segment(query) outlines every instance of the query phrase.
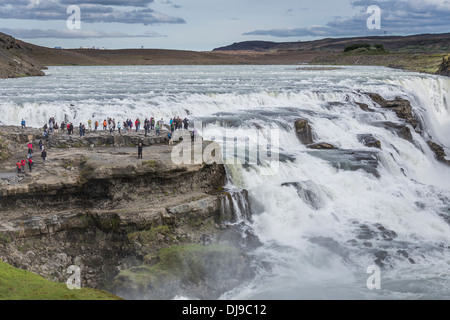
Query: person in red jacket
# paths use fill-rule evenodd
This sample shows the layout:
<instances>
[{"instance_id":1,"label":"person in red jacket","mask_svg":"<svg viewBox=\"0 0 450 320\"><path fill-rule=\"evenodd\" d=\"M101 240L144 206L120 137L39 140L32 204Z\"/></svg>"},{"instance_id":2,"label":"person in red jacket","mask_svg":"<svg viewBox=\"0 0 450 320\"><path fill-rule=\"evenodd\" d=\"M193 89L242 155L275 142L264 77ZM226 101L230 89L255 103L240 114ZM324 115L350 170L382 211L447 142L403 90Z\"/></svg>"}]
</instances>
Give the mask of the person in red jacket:
<instances>
[{"instance_id":1,"label":"person in red jacket","mask_svg":"<svg viewBox=\"0 0 450 320\"><path fill-rule=\"evenodd\" d=\"M32 154L33 152L33 145L30 141L27 145L28 149L28 154Z\"/></svg>"},{"instance_id":2,"label":"person in red jacket","mask_svg":"<svg viewBox=\"0 0 450 320\"><path fill-rule=\"evenodd\" d=\"M19 160L16 164L18 173L21 173L22 172L21 165L21 161Z\"/></svg>"},{"instance_id":3,"label":"person in red jacket","mask_svg":"<svg viewBox=\"0 0 450 320\"><path fill-rule=\"evenodd\" d=\"M33 164L32 158L29 158L28 160L29 170L31 173Z\"/></svg>"},{"instance_id":4,"label":"person in red jacket","mask_svg":"<svg viewBox=\"0 0 450 320\"><path fill-rule=\"evenodd\" d=\"M26 163L25 159L22 159L21 162L21 169L24 174L25 170Z\"/></svg>"}]
</instances>

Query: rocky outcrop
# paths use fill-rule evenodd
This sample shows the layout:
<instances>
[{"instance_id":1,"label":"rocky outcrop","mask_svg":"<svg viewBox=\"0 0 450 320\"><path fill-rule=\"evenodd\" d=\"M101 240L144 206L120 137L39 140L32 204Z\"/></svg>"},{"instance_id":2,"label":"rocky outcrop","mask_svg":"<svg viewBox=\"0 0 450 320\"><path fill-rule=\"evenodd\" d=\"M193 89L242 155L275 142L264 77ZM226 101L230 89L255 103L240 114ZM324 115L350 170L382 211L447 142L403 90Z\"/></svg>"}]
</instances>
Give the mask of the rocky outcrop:
<instances>
[{"instance_id":1,"label":"rocky outcrop","mask_svg":"<svg viewBox=\"0 0 450 320\"><path fill-rule=\"evenodd\" d=\"M358 139L364 146L372 148L376 148L381 149L381 142L377 139L371 134L359 134L357 137Z\"/></svg>"},{"instance_id":2,"label":"rocky outcrop","mask_svg":"<svg viewBox=\"0 0 450 320\"><path fill-rule=\"evenodd\" d=\"M196 244L184 246L174 246L162 249L157 257L158 262L152 266L147 264L121 271L112 284L112 291L123 297L131 299L170 299L176 296L194 297L198 299L217 299L222 293L239 285L255 275L250 267L250 258L241 250L225 245L208 245Z\"/></svg>"},{"instance_id":3,"label":"rocky outcrop","mask_svg":"<svg viewBox=\"0 0 450 320\"><path fill-rule=\"evenodd\" d=\"M447 55L447 56L443 58L441 65L440 65L438 70L436 73L440 75L447 76L449 76L450 78L450 55Z\"/></svg>"},{"instance_id":4,"label":"rocky outcrop","mask_svg":"<svg viewBox=\"0 0 450 320\"><path fill-rule=\"evenodd\" d=\"M394 133L399 137L412 143L413 143L413 138L411 130L409 126L404 124L391 122L389 121L379 121L375 122L371 122L370 124L377 127L381 127L386 129Z\"/></svg>"},{"instance_id":5,"label":"rocky outcrop","mask_svg":"<svg viewBox=\"0 0 450 320\"><path fill-rule=\"evenodd\" d=\"M335 168L339 170L351 171L362 170L375 176L376 177L380 177L378 170L380 162L379 150L356 150L334 149L327 150L312 150L307 152L314 156L322 159L328 162Z\"/></svg>"},{"instance_id":6,"label":"rocky outcrop","mask_svg":"<svg viewBox=\"0 0 450 320\"><path fill-rule=\"evenodd\" d=\"M295 130L295 131L298 138L304 145L308 145L313 143L313 136L311 127L307 119L299 119L294 122Z\"/></svg>"},{"instance_id":7,"label":"rocky outcrop","mask_svg":"<svg viewBox=\"0 0 450 320\"><path fill-rule=\"evenodd\" d=\"M306 119L297 119L294 124L296 134L298 138L302 144L306 145L307 148L312 149L335 149L336 147L326 142L314 143L314 134L308 120Z\"/></svg>"},{"instance_id":8,"label":"rocky outcrop","mask_svg":"<svg viewBox=\"0 0 450 320\"><path fill-rule=\"evenodd\" d=\"M409 101L401 98L397 97L393 100L387 100L382 97L378 94L374 93L366 93L372 100L383 108L389 109L395 112L398 118L403 119L409 124L411 124L414 129L416 129L419 123L412 111L412 107Z\"/></svg>"},{"instance_id":9,"label":"rocky outcrop","mask_svg":"<svg viewBox=\"0 0 450 320\"><path fill-rule=\"evenodd\" d=\"M128 298L139 297L141 285L134 286L133 281L121 282L127 273L134 274L137 269L142 277L155 277L154 269L160 270L164 251L178 246L181 250L200 244L206 250L205 258L199 258L198 263L210 265L212 256L218 262L223 252L226 270L217 265L213 268L199 267L193 271L202 281L187 281L191 278L189 269L177 274L180 279L168 278L163 291L147 286L147 298L173 298L175 294L196 288L198 297L218 296L221 290L229 289L237 283L220 275L229 272L237 275L241 269L241 276L236 276L237 282L252 275L248 257L231 241L223 241L240 235L235 230L226 224L223 203L226 196L222 188L225 183L225 170L222 164L190 163L175 164L172 160L173 147L165 144L164 139L156 140L154 144L138 133L128 135L123 146L113 140L117 138L106 133L100 133L77 139L64 135L53 137L46 144L48 159L46 165L36 156L34 171L18 174L14 173L14 161L8 160L0 171L0 258L11 265L40 274L50 280L64 282L69 278L66 270L71 264L81 267L82 286L120 292ZM9 129L3 131L8 143L23 146L26 141L36 141L41 133L32 129ZM136 141L147 140L142 159L138 159L135 145L131 147ZM215 249L219 239L227 249ZM199 145L204 150L210 143L201 141ZM230 261L242 261L242 265L235 264L233 269ZM84 145L93 144L95 138L100 142L93 147ZM192 145L188 138L184 143ZM161 139L153 136L147 139Z\"/></svg>"},{"instance_id":10,"label":"rocky outcrop","mask_svg":"<svg viewBox=\"0 0 450 320\"><path fill-rule=\"evenodd\" d=\"M331 144L323 142L319 143L317 143L308 145L307 148L317 150L329 150L336 149L336 147Z\"/></svg>"},{"instance_id":11,"label":"rocky outcrop","mask_svg":"<svg viewBox=\"0 0 450 320\"><path fill-rule=\"evenodd\" d=\"M360 108L362 110L368 112L375 112L375 110L371 109L368 105L364 103L356 102L356 103Z\"/></svg>"},{"instance_id":12,"label":"rocky outcrop","mask_svg":"<svg viewBox=\"0 0 450 320\"><path fill-rule=\"evenodd\" d=\"M28 76L41 76L45 75L42 70L44 67L36 61L28 56L24 48L12 37L2 33L0 33L0 78L14 78Z\"/></svg>"},{"instance_id":13,"label":"rocky outcrop","mask_svg":"<svg viewBox=\"0 0 450 320\"><path fill-rule=\"evenodd\" d=\"M432 141L428 141L427 143L430 148L434 153L435 154L437 159L442 162L447 164L450 165L450 160L447 160L446 157L447 156L445 152L443 147L436 143Z\"/></svg>"}]
</instances>

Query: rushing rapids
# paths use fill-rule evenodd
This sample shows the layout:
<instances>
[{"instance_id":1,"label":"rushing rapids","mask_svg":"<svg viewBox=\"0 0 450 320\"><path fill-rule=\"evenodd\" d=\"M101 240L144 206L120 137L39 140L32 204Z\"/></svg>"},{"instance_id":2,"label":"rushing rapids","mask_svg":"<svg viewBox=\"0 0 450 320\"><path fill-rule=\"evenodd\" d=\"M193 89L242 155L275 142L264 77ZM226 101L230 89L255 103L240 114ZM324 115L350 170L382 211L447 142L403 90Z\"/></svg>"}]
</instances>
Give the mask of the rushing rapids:
<instances>
[{"instance_id":1,"label":"rushing rapids","mask_svg":"<svg viewBox=\"0 0 450 320\"><path fill-rule=\"evenodd\" d=\"M52 67L47 72L47 78L3 80L0 84L0 121L4 124L19 124L24 117L29 125L40 127L53 116L61 120L66 116L75 123L110 117L117 119L155 117L168 121L172 116L188 117L192 123L201 121L200 133L223 144L224 150L256 150L262 140L252 139L252 133L267 135L276 132L271 141L276 148L278 162L227 163L229 198L223 206L232 212L230 222L245 234L249 229L258 237L257 244L248 247L256 277L222 295L223 299L330 299L450 298L450 166L438 160L428 144L429 140L438 144L450 155L450 79L446 78L375 67L347 67L335 70L314 70L293 66L174 66L169 67ZM416 129L388 108L383 108L370 97L369 93L375 93L388 100L399 98L409 101L418 124ZM294 124L298 119L308 119L315 143L328 143L333 149L313 150L298 139ZM367 286L368 268L374 265L380 268L381 289L369 290ZM379 142L380 149L365 145L367 137ZM236 141L231 148L225 144Z\"/></svg>"}]
</instances>

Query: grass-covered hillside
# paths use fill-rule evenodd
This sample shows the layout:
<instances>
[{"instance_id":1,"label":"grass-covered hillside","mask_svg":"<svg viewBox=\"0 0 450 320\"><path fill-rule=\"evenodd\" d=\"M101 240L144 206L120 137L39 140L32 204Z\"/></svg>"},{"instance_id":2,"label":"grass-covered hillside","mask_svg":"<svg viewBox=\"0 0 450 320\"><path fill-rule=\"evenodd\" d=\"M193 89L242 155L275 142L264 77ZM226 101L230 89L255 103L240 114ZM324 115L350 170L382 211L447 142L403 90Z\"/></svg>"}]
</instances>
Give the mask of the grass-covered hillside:
<instances>
[{"instance_id":1,"label":"grass-covered hillside","mask_svg":"<svg viewBox=\"0 0 450 320\"><path fill-rule=\"evenodd\" d=\"M51 282L36 274L23 270L15 268L4 262L0 261L0 299L3 300L117 300L121 298L106 292L101 291L89 288L84 288L71 290L67 288L66 284L62 283Z\"/></svg>"}]
</instances>

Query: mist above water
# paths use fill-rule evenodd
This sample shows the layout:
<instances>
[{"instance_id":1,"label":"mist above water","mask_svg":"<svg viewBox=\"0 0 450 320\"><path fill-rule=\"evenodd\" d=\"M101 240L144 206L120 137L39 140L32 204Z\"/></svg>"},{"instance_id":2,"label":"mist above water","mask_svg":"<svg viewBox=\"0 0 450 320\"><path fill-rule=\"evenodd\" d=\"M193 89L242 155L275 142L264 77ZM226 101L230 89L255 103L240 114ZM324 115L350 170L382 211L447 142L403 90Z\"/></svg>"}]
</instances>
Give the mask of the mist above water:
<instances>
[{"instance_id":1,"label":"mist above water","mask_svg":"<svg viewBox=\"0 0 450 320\"><path fill-rule=\"evenodd\" d=\"M242 218L258 237L262 245L248 252L253 258L256 278L221 295L225 299L450 299L450 167L438 162L426 143L430 139L443 146L450 155L450 79L377 67L346 67L342 69L321 71L297 70L297 66L173 66L169 67L50 67L46 77L2 80L0 84L0 120L3 124L18 125L23 117L32 126L41 127L54 115L59 122L66 115L75 123L111 117L120 120L150 117L163 118L167 122L174 115L204 122L202 131L227 130L239 141L245 141L250 132L278 130L280 162L273 171L258 165L226 164L230 189L247 189L253 219ZM413 131L413 143L403 139L383 123L388 122L401 123L393 111L378 108L364 92L375 92L389 100L398 96L410 101L415 114L422 122L424 131L420 134ZM300 118L309 119L317 141L330 143L340 149L336 151L311 151L301 144L295 134L294 121ZM367 267L377 264L381 270L381 290L368 290L366 283L368 278ZM365 147L357 137L362 134L371 134L381 142L382 150ZM357 102L366 104L376 112L365 112L358 107ZM257 147L250 139L250 148Z\"/></svg>"}]
</instances>

